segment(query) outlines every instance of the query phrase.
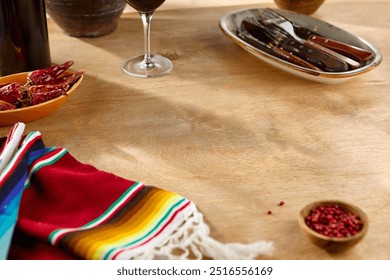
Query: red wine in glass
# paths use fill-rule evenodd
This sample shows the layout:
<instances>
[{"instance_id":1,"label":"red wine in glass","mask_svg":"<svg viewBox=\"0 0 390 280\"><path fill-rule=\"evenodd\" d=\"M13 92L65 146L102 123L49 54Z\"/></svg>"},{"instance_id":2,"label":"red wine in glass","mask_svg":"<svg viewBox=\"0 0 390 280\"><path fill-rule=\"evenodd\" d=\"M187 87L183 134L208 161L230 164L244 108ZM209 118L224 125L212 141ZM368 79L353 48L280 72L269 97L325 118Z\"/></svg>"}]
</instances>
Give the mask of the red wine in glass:
<instances>
[{"instance_id":1,"label":"red wine in glass","mask_svg":"<svg viewBox=\"0 0 390 280\"><path fill-rule=\"evenodd\" d=\"M127 3L132 7L137 10L141 17L143 23L144 33L144 46L145 50L144 55L134 57L129 59L124 63L122 68L124 71L126 73L133 76L145 78L151 77L155 77L167 74L171 71L173 67L172 62L168 58L158 55L151 54L150 41L150 27L152 16L155 10L163 4L166 0L126 0Z\"/></svg>"},{"instance_id":2,"label":"red wine in glass","mask_svg":"<svg viewBox=\"0 0 390 280\"><path fill-rule=\"evenodd\" d=\"M154 11L166 1L164 0L126 0L127 3L132 7L139 12L144 13L149 13Z\"/></svg>"}]
</instances>

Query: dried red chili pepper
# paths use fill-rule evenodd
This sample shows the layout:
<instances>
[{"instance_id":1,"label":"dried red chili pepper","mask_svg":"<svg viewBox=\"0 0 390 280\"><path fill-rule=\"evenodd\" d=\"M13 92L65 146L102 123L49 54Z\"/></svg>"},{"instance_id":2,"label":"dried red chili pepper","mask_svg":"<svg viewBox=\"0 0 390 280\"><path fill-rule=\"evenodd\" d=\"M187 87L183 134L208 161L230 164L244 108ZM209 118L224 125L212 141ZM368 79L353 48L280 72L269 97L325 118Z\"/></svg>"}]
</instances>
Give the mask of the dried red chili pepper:
<instances>
[{"instance_id":1,"label":"dried red chili pepper","mask_svg":"<svg viewBox=\"0 0 390 280\"><path fill-rule=\"evenodd\" d=\"M39 84L43 85L44 84L49 84L54 80L56 79L74 64L74 62L72 61L68 61L62 64L52 66L47 68L35 70L27 74L27 79L29 84L35 85Z\"/></svg>"},{"instance_id":2,"label":"dried red chili pepper","mask_svg":"<svg viewBox=\"0 0 390 280\"><path fill-rule=\"evenodd\" d=\"M16 106L7 102L0 100L0 111L4 111L9 110L16 109Z\"/></svg>"},{"instance_id":3,"label":"dried red chili pepper","mask_svg":"<svg viewBox=\"0 0 390 280\"><path fill-rule=\"evenodd\" d=\"M36 85L27 85L26 88L30 93L47 92L52 91L56 89L61 89L66 91L81 77L84 72L82 71L81 71L69 74L60 77L52 81L52 83L48 84L40 85L42 84Z\"/></svg>"},{"instance_id":4,"label":"dried red chili pepper","mask_svg":"<svg viewBox=\"0 0 390 280\"><path fill-rule=\"evenodd\" d=\"M329 237L348 237L356 234L363 229L363 223L360 217L352 213L345 211L337 205L324 205L311 210L307 217L305 219L305 223L313 230L319 233Z\"/></svg>"},{"instance_id":5,"label":"dried red chili pepper","mask_svg":"<svg viewBox=\"0 0 390 280\"><path fill-rule=\"evenodd\" d=\"M27 86L26 88L30 94L35 93L45 92L49 92L54 90L61 89L65 91L67 91L69 87L69 85L51 85L47 84L49 85L39 85Z\"/></svg>"},{"instance_id":6,"label":"dried red chili pepper","mask_svg":"<svg viewBox=\"0 0 390 280\"><path fill-rule=\"evenodd\" d=\"M1 83L0 85L0 89L3 87L8 85L12 83Z\"/></svg>"},{"instance_id":7,"label":"dried red chili pepper","mask_svg":"<svg viewBox=\"0 0 390 280\"><path fill-rule=\"evenodd\" d=\"M0 88L0 100L13 104L15 104L20 100L23 98L23 85L17 82L13 82Z\"/></svg>"},{"instance_id":8,"label":"dried red chili pepper","mask_svg":"<svg viewBox=\"0 0 390 280\"><path fill-rule=\"evenodd\" d=\"M40 104L47 101L51 100L58 97L62 95L66 95L67 94L65 90L61 89L54 89L54 90L46 92L32 92L31 94L30 105L35 105Z\"/></svg>"},{"instance_id":9,"label":"dried red chili pepper","mask_svg":"<svg viewBox=\"0 0 390 280\"><path fill-rule=\"evenodd\" d=\"M50 83L52 85L56 85L60 86L61 85L66 85L70 86L77 82L78 79L83 75L84 71L80 71L64 75L57 78Z\"/></svg>"}]
</instances>

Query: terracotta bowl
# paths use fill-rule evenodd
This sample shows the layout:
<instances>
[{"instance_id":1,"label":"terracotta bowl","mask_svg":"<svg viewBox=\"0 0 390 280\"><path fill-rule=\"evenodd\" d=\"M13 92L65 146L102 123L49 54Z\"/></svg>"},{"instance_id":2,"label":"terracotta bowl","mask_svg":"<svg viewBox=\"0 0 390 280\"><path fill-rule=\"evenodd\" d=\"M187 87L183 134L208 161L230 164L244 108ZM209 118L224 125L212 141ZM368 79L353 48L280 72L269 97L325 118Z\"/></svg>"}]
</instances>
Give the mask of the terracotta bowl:
<instances>
[{"instance_id":1,"label":"terracotta bowl","mask_svg":"<svg viewBox=\"0 0 390 280\"><path fill-rule=\"evenodd\" d=\"M111 33L116 29L120 17L126 5L125 0L46 0L46 9L48 14L63 31L66 34L73 37L100 37Z\"/></svg>"},{"instance_id":2,"label":"terracotta bowl","mask_svg":"<svg viewBox=\"0 0 390 280\"><path fill-rule=\"evenodd\" d=\"M363 239L367 232L368 228L368 219L365 213L361 209L354 205L343 201L335 200L326 200L322 201L317 201L309 204L304 207L301 211L299 215L299 224L302 231L308 238L311 242L317 246L326 250L331 253L335 253L340 252L349 248L355 245ZM351 213L359 217L362 222L363 222L363 226L361 230L355 234L349 237L329 237L319 233L310 228L305 222L305 218L309 215L310 211L324 205L338 205L340 209L346 212Z\"/></svg>"},{"instance_id":3,"label":"terracotta bowl","mask_svg":"<svg viewBox=\"0 0 390 280\"><path fill-rule=\"evenodd\" d=\"M293 11L295 12L309 15L314 13L322 5L325 0L274 0L275 3L279 8L288 10Z\"/></svg>"},{"instance_id":4,"label":"terracotta bowl","mask_svg":"<svg viewBox=\"0 0 390 280\"><path fill-rule=\"evenodd\" d=\"M83 80L83 76L81 76L79 80L67 91L67 95L61 96L49 101L39 104L22 108L14 109L12 110L0 111L0 126L6 126L13 125L18 122L30 122L39 119L43 118L59 109L68 99L72 95ZM17 82L26 83L27 77L28 72L24 72L1 77L0 78L0 84L4 83ZM73 71L68 71L65 73L73 73Z\"/></svg>"}]
</instances>

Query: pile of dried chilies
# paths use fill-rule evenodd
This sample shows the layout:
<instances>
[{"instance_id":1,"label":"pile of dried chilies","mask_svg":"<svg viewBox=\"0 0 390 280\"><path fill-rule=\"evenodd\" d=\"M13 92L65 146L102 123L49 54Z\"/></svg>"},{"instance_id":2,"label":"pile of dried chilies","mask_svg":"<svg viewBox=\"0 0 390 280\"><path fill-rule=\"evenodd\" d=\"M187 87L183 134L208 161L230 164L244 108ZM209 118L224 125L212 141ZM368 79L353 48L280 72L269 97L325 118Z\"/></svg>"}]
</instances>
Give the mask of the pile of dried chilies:
<instances>
[{"instance_id":1,"label":"pile of dried chilies","mask_svg":"<svg viewBox=\"0 0 390 280\"><path fill-rule=\"evenodd\" d=\"M72 61L68 61L62 64L42 69L32 71L27 74L27 80L25 84L19 82L15 82L0 84L0 111L9 110L26 107L39 104L53 99L63 95L67 95L67 91L71 88L74 83L76 83L83 74L83 71L79 71L70 73L64 73L75 63Z\"/></svg>"}]
</instances>

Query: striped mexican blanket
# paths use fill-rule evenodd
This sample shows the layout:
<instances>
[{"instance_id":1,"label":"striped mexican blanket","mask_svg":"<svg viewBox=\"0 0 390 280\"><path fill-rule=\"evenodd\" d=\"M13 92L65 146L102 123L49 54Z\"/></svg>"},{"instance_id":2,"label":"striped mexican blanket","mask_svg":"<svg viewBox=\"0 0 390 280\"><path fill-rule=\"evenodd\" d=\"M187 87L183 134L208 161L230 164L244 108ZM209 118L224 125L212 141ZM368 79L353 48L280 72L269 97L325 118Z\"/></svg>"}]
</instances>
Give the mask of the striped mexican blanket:
<instances>
[{"instance_id":1,"label":"striped mexican blanket","mask_svg":"<svg viewBox=\"0 0 390 280\"><path fill-rule=\"evenodd\" d=\"M262 254L271 253L272 244L262 241L251 244L223 244L209 237L209 228L204 222L201 214L193 202L177 194L155 187L147 186L140 182L131 181L97 169L90 165L79 162L65 149L54 147L46 148L39 132L33 132L23 137L20 146L11 161L1 173L0 180L0 197L1 209L7 209L19 214L8 256L9 259L200 259L204 258L219 259L252 259ZM6 214L3 210L0 214L0 223L6 223L1 219Z\"/></svg>"}]
</instances>

